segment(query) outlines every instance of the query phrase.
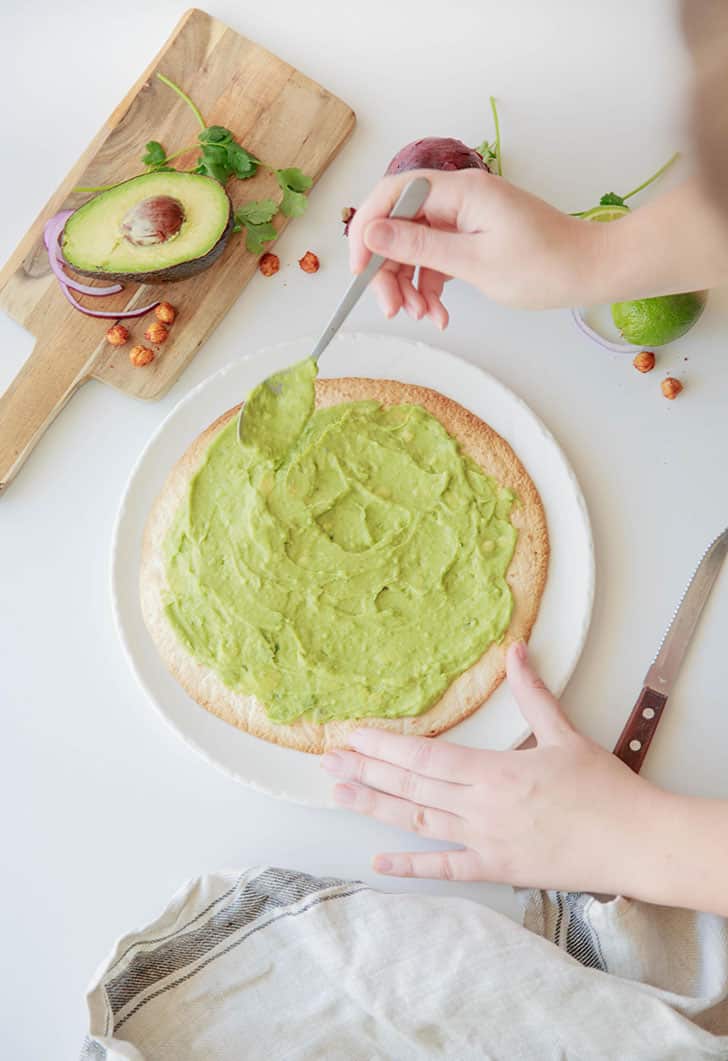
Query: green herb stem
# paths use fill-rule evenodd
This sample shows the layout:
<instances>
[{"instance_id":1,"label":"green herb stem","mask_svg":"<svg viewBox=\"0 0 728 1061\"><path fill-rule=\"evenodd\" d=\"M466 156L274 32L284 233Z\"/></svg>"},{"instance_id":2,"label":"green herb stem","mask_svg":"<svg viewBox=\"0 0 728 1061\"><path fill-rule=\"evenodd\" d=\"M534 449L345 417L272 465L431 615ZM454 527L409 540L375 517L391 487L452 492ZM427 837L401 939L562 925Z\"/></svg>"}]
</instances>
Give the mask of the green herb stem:
<instances>
[{"instance_id":1,"label":"green herb stem","mask_svg":"<svg viewBox=\"0 0 728 1061\"><path fill-rule=\"evenodd\" d=\"M157 78L163 83L173 90L189 107L192 111L201 129L204 130L208 127L200 111L189 96L177 85L163 74L157 73Z\"/></svg>"},{"instance_id":2,"label":"green herb stem","mask_svg":"<svg viewBox=\"0 0 728 1061\"><path fill-rule=\"evenodd\" d=\"M496 163L498 175L502 175L502 168L501 145L499 121L495 97L491 96L489 97L495 128L495 147Z\"/></svg>"},{"instance_id":3,"label":"green herb stem","mask_svg":"<svg viewBox=\"0 0 728 1061\"><path fill-rule=\"evenodd\" d=\"M629 198L635 195L653 183L671 167L680 157L680 151L673 153L673 156L645 181L621 197L623 202ZM569 216L582 217L590 210L575 212L570 212Z\"/></svg>"},{"instance_id":4,"label":"green herb stem","mask_svg":"<svg viewBox=\"0 0 728 1061\"><path fill-rule=\"evenodd\" d=\"M101 192L116 187L116 184L104 184L106 185L90 186L77 186L72 189L72 194L80 194Z\"/></svg>"},{"instance_id":5,"label":"green herb stem","mask_svg":"<svg viewBox=\"0 0 728 1061\"><path fill-rule=\"evenodd\" d=\"M657 180L680 157L680 152L675 152L672 157L651 176L621 198L625 200L633 196Z\"/></svg>"},{"instance_id":6,"label":"green herb stem","mask_svg":"<svg viewBox=\"0 0 728 1061\"><path fill-rule=\"evenodd\" d=\"M165 165L188 152L196 149L199 150L199 143L195 143L187 146L166 157L160 165Z\"/></svg>"}]
</instances>

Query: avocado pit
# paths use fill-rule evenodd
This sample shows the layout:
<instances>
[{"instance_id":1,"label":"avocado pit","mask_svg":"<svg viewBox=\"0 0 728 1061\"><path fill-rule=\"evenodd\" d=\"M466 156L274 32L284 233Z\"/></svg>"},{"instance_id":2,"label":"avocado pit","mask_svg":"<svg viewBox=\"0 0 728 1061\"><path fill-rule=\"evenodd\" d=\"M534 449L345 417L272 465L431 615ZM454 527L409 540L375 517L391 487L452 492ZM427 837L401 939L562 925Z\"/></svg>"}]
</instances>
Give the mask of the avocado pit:
<instances>
[{"instance_id":1,"label":"avocado pit","mask_svg":"<svg viewBox=\"0 0 728 1061\"><path fill-rule=\"evenodd\" d=\"M121 223L121 230L125 239L134 246L148 246L165 243L177 235L185 219L185 214L182 204L178 199L165 195L157 195L139 201L126 213Z\"/></svg>"}]
</instances>

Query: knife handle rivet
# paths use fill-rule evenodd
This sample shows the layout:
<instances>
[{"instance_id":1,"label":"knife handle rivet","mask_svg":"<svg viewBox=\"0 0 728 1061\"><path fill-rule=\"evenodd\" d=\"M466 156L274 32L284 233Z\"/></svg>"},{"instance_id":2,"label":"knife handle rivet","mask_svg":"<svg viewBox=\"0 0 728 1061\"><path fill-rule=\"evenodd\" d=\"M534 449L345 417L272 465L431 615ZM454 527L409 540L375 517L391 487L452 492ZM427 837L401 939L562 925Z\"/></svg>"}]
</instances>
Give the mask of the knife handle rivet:
<instances>
[{"instance_id":1,"label":"knife handle rivet","mask_svg":"<svg viewBox=\"0 0 728 1061\"><path fill-rule=\"evenodd\" d=\"M647 706L642 712L642 717L649 720L653 719L655 716L655 710Z\"/></svg>"},{"instance_id":2,"label":"knife handle rivet","mask_svg":"<svg viewBox=\"0 0 728 1061\"><path fill-rule=\"evenodd\" d=\"M638 740L632 740L629 744L630 751L637 752L642 748L642 743Z\"/></svg>"}]
</instances>

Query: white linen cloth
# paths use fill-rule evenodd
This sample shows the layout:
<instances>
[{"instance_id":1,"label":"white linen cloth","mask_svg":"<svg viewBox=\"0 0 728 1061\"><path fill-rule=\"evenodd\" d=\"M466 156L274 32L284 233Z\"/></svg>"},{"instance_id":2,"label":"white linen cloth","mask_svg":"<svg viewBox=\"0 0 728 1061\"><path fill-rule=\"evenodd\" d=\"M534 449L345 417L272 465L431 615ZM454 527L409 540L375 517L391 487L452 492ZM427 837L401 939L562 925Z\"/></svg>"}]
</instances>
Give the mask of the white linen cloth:
<instances>
[{"instance_id":1,"label":"white linen cloth","mask_svg":"<svg viewBox=\"0 0 728 1061\"><path fill-rule=\"evenodd\" d=\"M207 876L183 886L156 922L121 939L96 976L88 994L89 1032L81 1053L83 1061L319 1061L440 1058L556 1061L562 1059L681 1059L728 1059L728 936L724 919L649 906L619 898L608 904L577 894L523 892L525 929L488 908L463 899L382 893L364 885L267 867Z\"/></svg>"}]
</instances>

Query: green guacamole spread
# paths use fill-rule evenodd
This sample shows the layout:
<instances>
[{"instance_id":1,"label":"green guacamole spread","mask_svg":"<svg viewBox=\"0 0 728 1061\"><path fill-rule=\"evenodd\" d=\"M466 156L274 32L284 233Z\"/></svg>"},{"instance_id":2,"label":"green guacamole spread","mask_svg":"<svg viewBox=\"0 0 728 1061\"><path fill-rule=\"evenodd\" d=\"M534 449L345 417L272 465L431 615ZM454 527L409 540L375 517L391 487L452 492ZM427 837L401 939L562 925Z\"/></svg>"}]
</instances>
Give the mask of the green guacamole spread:
<instances>
[{"instance_id":1,"label":"green guacamole spread","mask_svg":"<svg viewBox=\"0 0 728 1061\"><path fill-rule=\"evenodd\" d=\"M290 450L283 449L276 409L270 447L238 444L234 419L214 438L167 535L164 548L169 597L165 608L174 630L196 659L212 668L228 686L257 697L275 723L291 723L303 716L315 722L369 716L396 717L421 714L509 627L513 598L504 578L515 548L516 532L508 518L515 496L483 473L460 449L436 418L415 404L383 408L375 401L360 401L318 410L307 417ZM300 383L312 395L313 377Z\"/></svg>"},{"instance_id":2,"label":"green guacamole spread","mask_svg":"<svg viewBox=\"0 0 728 1061\"><path fill-rule=\"evenodd\" d=\"M317 374L317 363L310 357L284 371L273 375L253 389L245 404L242 426L242 437L245 444L254 446L262 456L279 462L287 454L302 432L314 409L315 397L314 381Z\"/></svg>"}]
</instances>

